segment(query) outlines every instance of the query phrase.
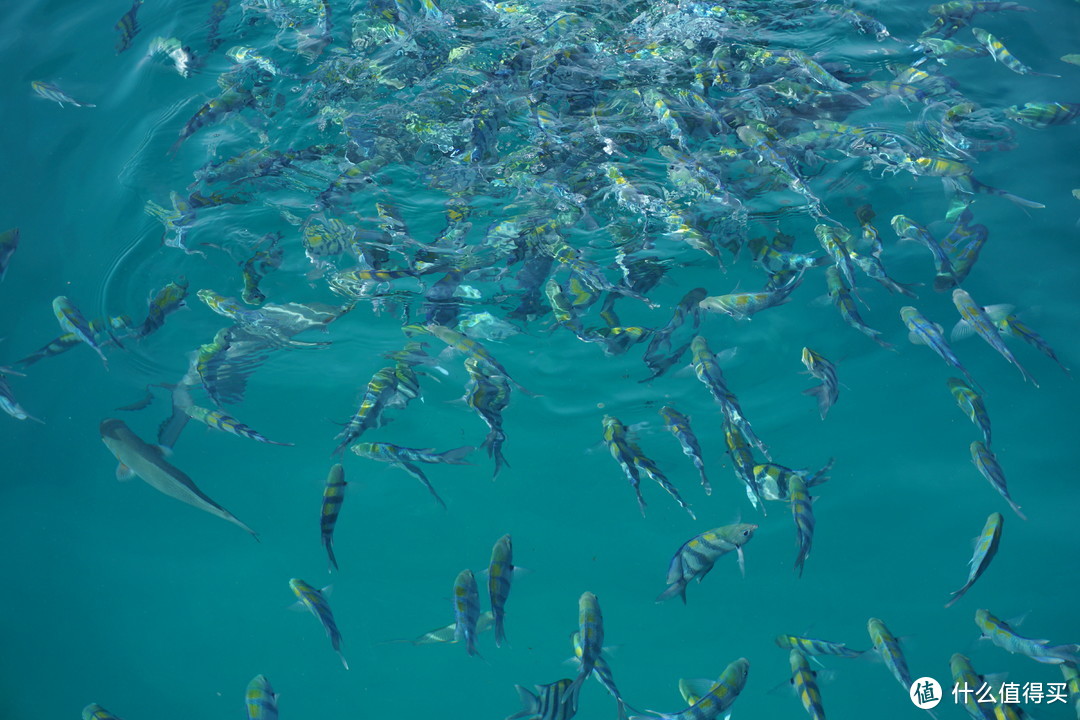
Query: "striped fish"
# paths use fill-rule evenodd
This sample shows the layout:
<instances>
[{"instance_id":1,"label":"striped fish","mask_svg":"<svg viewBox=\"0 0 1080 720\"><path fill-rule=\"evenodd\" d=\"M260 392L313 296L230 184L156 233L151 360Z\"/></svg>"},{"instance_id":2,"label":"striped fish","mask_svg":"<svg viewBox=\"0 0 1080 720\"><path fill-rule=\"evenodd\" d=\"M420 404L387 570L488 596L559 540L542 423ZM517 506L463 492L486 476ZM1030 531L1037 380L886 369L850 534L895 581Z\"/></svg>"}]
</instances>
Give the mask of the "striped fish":
<instances>
[{"instance_id":1,"label":"striped fish","mask_svg":"<svg viewBox=\"0 0 1080 720\"><path fill-rule=\"evenodd\" d=\"M792 683L795 691L812 720L826 720L819 689L816 683L816 673L812 670L806 657L797 649L792 649L789 654L789 661L792 672Z\"/></svg>"},{"instance_id":2,"label":"striped fish","mask_svg":"<svg viewBox=\"0 0 1080 720\"><path fill-rule=\"evenodd\" d=\"M490 604L494 620L496 646L500 647L506 640L504 627L505 605L509 595L514 572L512 542L510 534L506 534L497 541L493 548L488 570L488 585Z\"/></svg>"},{"instance_id":3,"label":"striped fish","mask_svg":"<svg viewBox=\"0 0 1080 720\"><path fill-rule=\"evenodd\" d=\"M351 447L352 451L359 456L387 463L404 470L422 483L442 507L446 507L445 503L438 494L425 475L415 463L468 465L463 458L475 449L469 445L439 453L433 452L430 448L424 449L409 448L386 443L358 443Z\"/></svg>"},{"instance_id":4,"label":"striped fish","mask_svg":"<svg viewBox=\"0 0 1080 720\"><path fill-rule=\"evenodd\" d=\"M979 471L999 493L1021 519L1027 520L1026 516L1021 512L1020 507L1010 497L1003 471L995 456L982 442L975 441L970 444L971 457L974 463Z\"/></svg>"},{"instance_id":5,"label":"striped fish","mask_svg":"<svg viewBox=\"0 0 1080 720\"><path fill-rule=\"evenodd\" d=\"M812 509L812 500L804 480L796 475L791 478L789 486L791 506L797 533L798 551L795 568L801 578L805 560L810 552L815 524Z\"/></svg>"},{"instance_id":6,"label":"striped fish","mask_svg":"<svg viewBox=\"0 0 1080 720\"><path fill-rule=\"evenodd\" d=\"M958 378L949 378L947 382L949 389L960 408L980 430L983 436L984 445L989 449L991 442L991 430L990 419L985 407L982 396Z\"/></svg>"},{"instance_id":7,"label":"striped fish","mask_svg":"<svg viewBox=\"0 0 1080 720\"><path fill-rule=\"evenodd\" d=\"M0 408L12 417L18 420L32 419L40 423L44 423L37 418L29 415L16 399L4 375L0 372Z\"/></svg>"},{"instance_id":8,"label":"striped fish","mask_svg":"<svg viewBox=\"0 0 1080 720\"><path fill-rule=\"evenodd\" d=\"M569 720L575 716L577 708L578 689L572 680L564 678L553 683L534 686L536 694L519 685L515 685L523 706L522 710L506 718L506 720Z\"/></svg>"},{"instance_id":9,"label":"striped fish","mask_svg":"<svg viewBox=\"0 0 1080 720\"><path fill-rule=\"evenodd\" d=\"M183 411L191 418L208 426L227 433L254 440L261 443L282 446L291 446L294 444L270 440L250 427L242 423L235 418L221 411L204 408L193 404L183 407Z\"/></svg>"},{"instance_id":10,"label":"striped fish","mask_svg":"<svg viewBox=\"0 0 1080 720\"><path fill-rule=\"evenodd\" d=\"M839 386L834 365L820 354L804 346L801 359L809 374L821 381L822 385L804 390L803 394L817 397L819 411L822 419L824 420L829 409L837 401Z\"/></svg>"},{"instance_id":11,"label":"striped fish","mask_svg":"<svg viewBox=\"0 0 1080 720\"><path fill-rule=\"evenodd\" d=\"M181 308L186 307L185 299L188 293L189 282L182 277L177 281L171 282L155 294L148 302L148 313L138 333L138 337L144 337L154 332L162 326L167 315Z\"/></svg>"},{"instance_id":12,"label":"striped fish","mask_svg":"<svg viewBox=\"0 0 1080 720\"><path fill-rule=\"evenodd\" d=\"M745 658L739 658L727 667L712 687L695 703L681 712L670 714L649 711L663 720L712 720L724 716L744 688L749 670L749 661ZM648 720L648 718L641 716L632 716L629 720Z\"/></svg>"},{"instance_id":13,"label":"striped fish","mask_svg":"<svg viewBox=\"0 0 1080 720\"><path fill-rule=\"evenodd\" d=\"M685 592L687 584L695 578L699 581L710 571L718 558L732 551L737 553L740 568L745 575L745 562L742 548L752 537L757 525L740 523L716 528L700 534L689 540L680 547L671 560L666 581L669 586L657 599L658 603L678 595L686 602Z\"/></svg>"},{"instance_id":14,"label":"striped fish","mask_svg":"<svg viewBox=\"0 0 1080 720\"><path fill-rule=\"evenodd\" d=\"M133 38L140 30L136 17L139 7L143 4L143 0L134 0L132 7L121 17L114 26L120 36L116 44L116 53L119 54L130 48Z\"/></svg>"},{"instance_id":15,"label":"striped fish","mask_svg":"<svg viewBox=\"0 0 1080 720\"><path fill-rule=\"evenodd\" d=\"M1008 624L984 609L978 609L975 615L975 623L982 633L982 637L988 639L994 644L1011 653L1022 654L1038 662L1047 664L1080 663L1080 644L1073 644L1050 646L1050 641L1043 639L1031 639L1018 635Z\"/></svg>"},{"instance_id":16,"label":"striped fish","mask_svg":"<svg viewBox=\"0 0 1080 720\"><path fill-rule=\"evenodd\" d=\"M911 306L906 306L900 309L900 317L909 330L909 340L916 344L925 344L943 359L946 363L962 372L971 385L978 385L964 367L960 363L954 352L945 339L941 326L930 321L915 308Z\"/></svg>"},{"instance_id":17,"label":"striped fish","mask_svg":"<svg viewBox=\"0 0 1080 720\"><path fill-rule=\"evenodd\" d=\"M300 603L310 611L322 624L329 638L333 648L340 658L345 668L350 669L340 649L342 638L336 624L331 610L326 600L322 591L316 589L299 578L292 578L289 582L290 587L298 598Z\"/></svg>"},{"instance_id":18,"label":"striped fish","mask_svg":"<svg viewBox=\"0 0 1080 720\"><path fill-rule=\"evenodd\" d=\"M1058 358L1052 347L1037 333L1010 313L997 323L1000 329L1015 337L1019 338L1031 345L1055 362L1067 375L1071 376L1071 371Z\"/></svg>"},{"instance_id":19,"label":"striped fish","mask_svg":"<svg viewBox=\"0 0 1080 720\"><path fill-rule=\"evenodd\" d=\"M986 47L995 60L1017 74L1051 77L1057 78L1061 75L1036 72L1015 58L995 36L983 29L976 27L971 27L972 32L978 41Z\"/></svg>"},{"instance_id":20,"label":"striped fish","mask_svg":"<svg viewBox=\"0 0 1080 720\"><path fill-rule=\"evenodd\" d=\"M843 643L832 642L818 639L787 635L779 635L774 640L779 647L786 649L796 649L805 655L814 656L829 655L850 658L858 657L867 651L856 651L849 648Z\"/></svg>"},{"instance_id":21,"label":"striped fish","mask_svg":"<svg viewBox=\"0 0 1080 720\"><path fill-rule=\"evenodd\" d=\"M603 650L604 638L604 629L602 613L597 597L591 592L586 591L579 597L579 627L578 632L581 643L582 651L579 657L581 663L578 675L573 681L571 698L576 701L577 694L582 683L594 670Z\"/></svg>"},{"instance_id":22,"label":"striped fish","mask_svg":"<svg viewBox=\"0 0 1080 720\"><path fill-rule=\"evenodd\" d=\"M477 625L480 613L478 588L472 570L465 569L457 576L454 587L455 633L455 642L465 640L467 652L470 656L480 656L475 644L477 633Z\"/></svg>"},{"instance_id":23,"label":"striped fish","mask_svg":"<svg viewBox=\"0 0 1080 720\"><path fill-rule=\"evenodd\" d=\"M456 622L451 624L429 631L411 640L395 640L386 642L407 642L417 646L430 644L453 643L457 642L456 637ZM494 620L492 611L484 611L478 619L476 631L478 635L492 628Z\"/></svg>"},{"instance_id":24,"label":"striped fish","mask_svg":"<svg viewBox=\"0 0 1080 720\"><path fill-rule=\"evenodd\" d=\"M962 321L1008 361L1017 367L1025 379L1038 387L1038 383L1020 363L1005 344L995 324L985 309L975 303L969 294L961 288L955 288L952 294L953 303L962 317ZM956 339L956 330L954 330L954 339Z\"/></svg>"},{"instance_id":25,"label":"striped fish","mask_svg":"<svg viewBox=\"0 0 1080 720\"><path fill-rule=\"evenodd\" d=\"M82 720L122 720L96 703L92 703L84 708L82 712Z\"/></svg>"},{"instance_id":26,"label":"striped fish","mask_svg":"<svg viewBox=\"0 0 1080 720\"><path fill-rule=\"evenodd\" d=\"M340 463L334 465L330 470L325 484L320 514L320 527L322 543L327 551L329 562L334 570L339 569L333 549L333 534L344 497L346 484L343 467Z\"/></svg>"},{"instance_id":27,"label":"striped fish","mask_svg":"<svg viewBox=\"0 0 1080 720\"><path fill-rule=\"evenodd\" d=\"M248 720L278 720L277 696L265 675L260 674L253 678L248 685L245 694L245 701L247 709Z\"/></svg>"},{"instance_id":28,"label":"striped fish","mask_svg":"<svg viewBox=\"0 0 1080 720\"><path fill-rule=\"evenodd\" d=\"M596 658L593 674L603 687L615 698L617 703L619 720L625 720L628 706L623 699L615 683L612 671L602 654ZM573 632L572 637L572 642L574 649L574 660L580 661L584 650L581 640L580 632Z\"/></svg>"},{"instance_id":29,"label":"striped fish","mask_svg":"<svg viewBox=\"0 0 1080 720\"><path fill-rule=\"evenodd\" d=\"M37 351L19 360L14 364L22 368L28 367L43 359L59 355L83 343L82 339L75 333L69 332L61 335L51 341ZM114 343L113 337L117 334L126 334L133 328L133 320L128 315L120 315L109 318L107 325L112 329L106 330L106 321L102 319L95 319L90 321L88 326L96 341L103 347Z\"/></svg>"},{"instance_id":30,"label":"striped fish","mask_svg":"<svg viewBox=\"0 0 1080 720\"><path fill-rule=\"evenodd\" d=\"M873 648L879 655L888 669L907 692L912 684L912 678L898 640L892 634L882 621L876 618L869 618L867 628L874 646Z\"/></svg>"},{"instance_id":31,"label":"striped fish","mask_svg":"<svg viewBox=\"0 0 1080 720\"><path fill-rule=\"evenodd\" d=\"M88 323L81 313L66 296L58 296L53 300L52 307L55 316L64 332L74 334L83 342L95 350L108 370L108 362Z\"/></svg>"},{"instance_id":32,"label":"striped fish","mask_svg":"<svg viewBox=\"0 0 1080 720\"><path fill-rule=\"evenodd\" d=\"M998 513L991 513L979 535L975 540L975 551L969 562L969 574L966 582L959 590L952 592L952 598L946 603L945 608L949 607L959 600L984 572L997 552L1003 526L1003 516Z\"/></svg>"},{"instance_id":33,"label":"striped fish","mask_svg":"<svg viewBox=\"0 0 1080 720\"><path fill-rule=\"evenodd\" d=\"M706 476L699 441L690 426L690 418L670 406L664 405L659 412L664 419L666 427L679 441L684 454L690 458L699 473L701 483L706 495L710 495L712 491L710 484Z\"/></svg>"},{"instance_id":34,"label":"striped fish","mask_svg":"<svg viewBox=\"0 0 1080 720\"><path fill-rule=\"evenodd\" d=\"M962 696L965 710L973 720L994 720L994 713L992 707L987 703L978 702L976 693L967 691L976 691L984 685L985 681L982 675L977 674L968 658L960 653L956 653L950 657L950 669L955 688L962 689L958 693L958 697Z\"/></svg>"}]
</instances>

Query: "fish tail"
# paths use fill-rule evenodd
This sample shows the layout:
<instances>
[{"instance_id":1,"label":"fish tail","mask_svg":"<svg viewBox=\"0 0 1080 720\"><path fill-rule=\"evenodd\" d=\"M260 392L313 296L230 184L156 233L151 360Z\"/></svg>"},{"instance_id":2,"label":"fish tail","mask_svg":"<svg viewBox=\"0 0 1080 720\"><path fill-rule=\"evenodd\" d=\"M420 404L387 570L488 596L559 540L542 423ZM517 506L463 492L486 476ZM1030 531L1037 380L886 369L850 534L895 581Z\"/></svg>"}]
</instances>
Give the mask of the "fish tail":
<instances>
[{"instance_id":1,"label":"fish tail","mask_svg":"<svg viewBox=\"0 0 1080 720\"><path fill-rule=\"evenodd\" d=\"M333 571L334 570L339 570L339 568L333 548L333 542L332 537L324 537L324 545L328 555L329 563Z\"/></svg>"},{"instance_id":2,"label":"fish tail","mask_svg":"<svg viewBox=\"0 0 1080 720\"><path fill-rule=\"evenodd\" d=\"M1010 506L1019 517L1027 522L1028 519L1025 514L1021 511L1021 507L1010 498L1006 498L1006 499Z\"/></svg>"},{"instance_id":3,"label":"fish tail","mask_svg":"<svg viewBox=\"0 0 1080 720\"><path fill-rule=\"evenodd\" d=\"M655 602L659 604L677 595L681 598L683 603L686 604L686 596L685 594L687 583L685 579L680 579L671 585L657 597Z\"/></svg>"},{"instance_id":4,"label":"fish tail","mask_svg":"<svg viewBox=\"0 0 1080 720\"><path fill-rule=\"evenodd\" d=\"M951 598L944 606L945 608L949 608L963 596L970 587L970 584L967 584L958 590L951 593Z\"/></svg>"},{"instance_id":5,"label":"fish tail","mask_svg":"<svg viewBox=\"0 0 1080 720\"><path fill-rule=\"evenodd\" d=\"M501 648L503 644L507 641L504 626L504 618L501 613L495 618L495 628L494 626L496 648Z\"/></svg>"},{"instance_id":6,"label":"fish tail","mask_svg":"<svg viewBox=\"0 0 1080 720\"><path fill-rule=\"evenodd\" d=\"M469 464L462 459L475 450L475 446L463 446L438 454L441 462L449 464Z\"/></svg>"}]
</instances>

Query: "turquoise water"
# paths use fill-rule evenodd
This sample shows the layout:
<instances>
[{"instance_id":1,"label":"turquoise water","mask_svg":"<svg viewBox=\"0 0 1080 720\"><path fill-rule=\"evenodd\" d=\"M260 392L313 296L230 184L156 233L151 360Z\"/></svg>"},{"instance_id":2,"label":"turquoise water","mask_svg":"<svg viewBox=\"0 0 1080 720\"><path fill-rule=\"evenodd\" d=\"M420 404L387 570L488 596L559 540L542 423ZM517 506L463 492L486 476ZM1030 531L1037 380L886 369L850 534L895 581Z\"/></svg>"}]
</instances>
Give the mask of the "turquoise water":
<instances>
[{"instance_id":1,"label":"turquoise water","mask_svg":"<svg viewBox=\"0 0 1080 720\"><path fill-rule=\"evenodd\" d=\"M948 330L959 317L947 292L934 292L931 254L918 243L898 242L888 220L901 212L944 238L951 206L940 178L827 150L795 166L825 207L820 218L734 135L675 94L680 88L702 93L710 108L767 123L778 146L823 118L900 133L927 155L943 157L908 127L932 101L977 103L1016 146L962 157L979 181L1046 206L1032 209L987 193L963 196L990 236L963 287L982 305L1007 303L1073 367L1079 362L1076 123L1036 130L1005 120L1003 109L1019 102L1076 102L1080 70L1057 59L1079 51L1080 6L1064 0L1031 0L1032 11L975 15L1024 64L1061 78L1016 74L987 56L919 67L956 80L956 94L905 103L866 89L921 56L907 49L932 20L924 4L857 4L892 33L880 41L808 3L679 4L529 3L499 6L443 2L441 19L406 1L379 37L379 3L329 1L332 41L321 54L301 55L285 17L317 36L315 5L229 7L215 52L206 41L211 2L148 2L138 10L139 33L119 56L113 26L130 5L21 2L0 20L5 188L0 227L20 227L21 241L0 288L0 365L12 365L61 333L49 305L67 295L88 319L125 313L142 323L148 296L183 275L190 283L189 308L169 315L158 332L105 349L110 369L83 346L6 377L18 402L43 424L3 417L3 566L10 583L0 628L0 718L72 718L93 701L126 720L243 717L243 689L260 672L274 684L283 717L507 717L520 707L514 688L574 677L569 636L577 627L577 597L587 589L599 596L614 677L631 706L679 711L678 678L715 677L738 656L752 663L734 717L803 717L776 634L805 634L867 648L866 619L880 617L902 641L911 671L950 686L948 658L961 651L982 674L1008 673L1009 682L1061 682L1059 670L976 640L975 609L1024 620L1019 633L1077 643L1076 382L1028 344L1007 342L1040 385L1037 389L978 338L954 343L959 358L985 391L997 456L1028 521L1020 520L973 467L967 447L980 433L957 409L944 381L957 374L926 348L908 343L898 308L909 303ZM423 466L448 508L444 510L406 472L345 453L348 490L334 539L341 572L329 574L318 532L319 503L335 440L368 381L406 341L401 325L426 322L422 296L447 270L391 282L391 297L361 297L348 315L296 338L331 346L274 350L251 376L242 400L222 409L285 447L266 445L190 423L168 459L260 535L258 544L237 528L158 493L139 480L119 484L97 425L118 416L149 443L170 411L167 389L142 411L117 411L142 398L146 384L180 382L192 353L230 323L194 296L203 287L239 299L242 264L266 233L281 233L282 264L261 282L269 303L346 304L304 254L303 231L322 216L355 225L363 243L391 247L384 268L412 268L446 225L445 203L456 194L473 209L464 249L447 257L468 271L463 313L490 312L519 331L502 340L479 340L535 398L515 389L504 415L506 467L492 483L492 462L478 449L467 466ZM521 318L515 236L496 222L555 222L544 243L560 237L615 285L623 282L616 255L662 261L665 279L644 292L655 307L625 296L615 306L623 325L662 329L682 295L697 286L712 295L760 290L768 279L746 246L750 238L791 233L795 251L823 255L812 231L826 216L858 236L855 207L872 204L888 273L920 296L905 299L855 271L863 319L899 351L890 352L844 324L826 296L824 268L810 268L788 302L741 321L703 311L699 332L720 355L725 380L776 463L815 470L835 458L829 482L813 489L816 530L802 579L793 572L796 533L785 503L753 509L727 457L719 408L682 356L666 374L646 384L645 341L613 356L555 323L541 288L535 317ZM461 399L468 378L461 360L433 336L419 336L444 370L419 375L423 395L360 439L442 450L481 443L488 428ZM453 622L452 583L461 569L484 570L496 538L512 533L516 563L529 571L515 580L506 611L509 648L481 635L478 660L461 646L394 643ZM185 190L200 167L264 146L277 151L324 146L277 175L196 186L246 201L201 209L185 235L192 254L162 244L162 225L143 210ZM829 659L818 680L829 717L919 718L881 661ZM673 551L698 532L739 521L758 523L742 578L729 555L680 602L655 604ZM692 156L721 173L748 216L679 193L657 148L678 143L634 91L663 90ZM278 76L246 70L255 105L198 129L170 156L179 132L237 65L224 51L248 45L283 68ZM603 440L602 416L618 416L697 513L696 521L644 476L645 518ZM842 93L799 105L750 91L768 81L796 77L785 49L801 48L846 80L867 104ZM785 57L731 70L733 87L703 90L693 78L707 32L720 34L719 46ZM291 577L326 586L351 669L345 671L315 617L289 611ZM941 606L965 580L970 541L993 511L1006 516L998 556L955 607ZM668 402L692 418L714 490L709 497L656 411ZM799 356L806 345L833 361L841 384L838 403L820 419ZM682 208L700 231L727 244L718 260L674 237L655 208ZM640 212L619 204L600 165L611 161L654 205ZM149 48L156 37L178 37L200 61L188 78ZM352 161L375 180L321 208L318 197ZM582 689L578 718L614 717L615 702L591 679ZM30 81L44 80L92 107L59 106L32 93ZM394 207L412 240L387 235L374 203ZM478 116L500 128L486 157L472 139ZM1034 718L1071 718L1074 704L1025 704ZM521 61L500 66L525 37L536 43ZM325 259L340 271L357 266L349 251ZM545 272L566 287L572 274L557 261ZM585 327L602 327L599 302L583 313ZM352 75L317 82L334 62ZM947 695L940 717L964 717ZM351 142L340 120L357 117ZM571 189L562 198L537 178ZM966 26L953 39L976 45ZM214 407L197 383L196 403Z\"/></svg>"}]
</instances>

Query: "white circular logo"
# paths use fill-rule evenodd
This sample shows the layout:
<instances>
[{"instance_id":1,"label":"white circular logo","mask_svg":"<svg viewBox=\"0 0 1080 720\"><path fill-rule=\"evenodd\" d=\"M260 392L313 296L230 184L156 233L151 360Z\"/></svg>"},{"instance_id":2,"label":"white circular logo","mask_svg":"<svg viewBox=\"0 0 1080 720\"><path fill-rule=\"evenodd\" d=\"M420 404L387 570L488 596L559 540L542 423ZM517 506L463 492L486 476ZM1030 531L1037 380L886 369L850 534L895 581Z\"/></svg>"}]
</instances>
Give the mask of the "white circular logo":
<instances>
[{"instance_id":1,"label":"white circular logo","mask_svg":"<svg viewBox=\"0 0 1080 720\"><path fill-rule=\"evenodd\" d=\"M918 708L928 710L937 706L942 701L942 690L941 686L935 679L928 677L921 677L911 684L909 696Z\"/></svg>"}]
</instances>

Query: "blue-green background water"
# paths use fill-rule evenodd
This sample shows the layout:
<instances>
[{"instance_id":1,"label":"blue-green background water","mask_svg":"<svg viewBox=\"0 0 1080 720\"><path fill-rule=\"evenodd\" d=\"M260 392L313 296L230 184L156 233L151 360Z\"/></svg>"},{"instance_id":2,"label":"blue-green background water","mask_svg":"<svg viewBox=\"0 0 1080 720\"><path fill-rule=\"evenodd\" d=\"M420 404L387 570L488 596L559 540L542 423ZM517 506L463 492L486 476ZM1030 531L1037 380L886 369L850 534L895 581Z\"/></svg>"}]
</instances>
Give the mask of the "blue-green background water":
<instances>
[{"instance_id":1,"label":"blue-green background water","mask_svg":"<svg viewBox=\"0 0 1080 720\"><path fill-rule=\"evenodd\" d=\"M1020 633L1064 643L1078 641L1077 384L1027 345L1012 348L1042 384L1037 390L978 339L956 344L960 358L985 388L998 457L1029 522L1016 518L970 464L968 446L978 432L956 408L944 382L953 372L927 349L910 345L897 315L900 300L864 282L865 319L901 351L891 354L845 326L826 302L820 274L808 279L788 303L744 322L708 315L701 326L713 349L739 348L723 372L776 461L797 468L837 462L814 507L818 528L802 580L793 575L794 533L787 508L771 503L767 519L751 508L725 457L718 409L691 371L677 369L647 385L639 347L613 358L538 319L503 343L486 343L512 375L541 398L516 393L505 415L507 468L494 483L481 453L470 467L434 467L427 473L449 506L445 512L405 473L349 455L344 459L349 489L335 537L341 572L329 577L317 529L319 501L337 425L354 411L357 393L403 339L397 318L362 305L329 328L330 349L275 353L253 377L245 401L229 411L269 437L294 442L296 447L272 447L192 426L172 458L208 493L260 533L259 545L231 526L156 493L140 481L118 484L96 428L103 417L120 416L148 440L168 410L164 394L140 414L116 413L150 382L173 382L185 372L188 353L227 323L193 298L156 334L109 355L111 371L81 346L9 380L19 401L45 425L0 418L0 537L7 588L0 625L0 718L73 718L92 701L128 720L243 717L242 690L254 674L265 673L279 694L282 717L504 717L519 709L513 686L546 683L577 672L566 664L579 594L590 589L601 599L615 677L630 704L672 712L683 706L675 687L679 677L712 677L741 655L753 666L735 717L803 717L797 699L773 689L789 676L786 653L772 643L778 633L805 633L867 648L866 619L881 617L904 641L911 672L948 682L948 657L963 651L983 673L1007 672L1013 682L1060 682L1059 670L975 641L974 609L985 607L1004 619L1028 613ZM209 2L149 2L138 11L142 30L130 51L116 57L113 24L130 6L114 3L26 2L7 8L0 21L4 187L0 227L21 227L22 243L0 288L0 364L9 364L56 336L51 299L66 294L90 317L126 312L141 320L147 295L180 275L226 295L239 295L239 271L224 255L190 256L160 245L161 226L141 209L183 188L217 142L235 152L253 137L230 122L202 130L172 159L165 154L188 117L214 93L231 44L271 42L273 27L239 25L235 6L221 30L226 42L191 79L144 55L153 36L178 36L203 53ZM1012 303L1072 367L1080 363L1080 280L1076 153L1080 130L1075 126L1017 130L1017 150L978 156L977 177L1047 206L1033 211L981 194L973 208L991 236L965 287L981 303ZM1035 12L977 16L1022 60L1061 79L1017 75L988 59L950 61L946 71L973 102L994 107L1037 100L1079 101L1080 70L1056 59L1080 49L1080 5L1062 0L1030 0ZM932 281L926 249L895 242L886 219L902 212L944 234L946 201L937 179L901 174L880 180L841 162L814 183L834 215L854 229L853 205L873 202L891 274L902 281ZM493 542L511 532L517 563L531 571L515 583L508 606L509 648L482 636L480 661L456 645L385 644L452 622L451 586L461 568L484 569ZM364 438L439 449L479 443L487 428L459 399L466 378L458 358L446 358L450 378L422 381L425 397ZM739 518L762 525L747 550L746 579L727 557L680 603L655 604L672 551L692 535ZM234 230L285 232L286 264L264 284L271 301L336 301L321 283L308 281L297 229L241 207L207 214L196 241L224 242ZM835 677L821 688L832 718L919 718L880 662L830 661ZM607 412L641 428L638 441L695 507L696 522L647 480L648 517L641 519L624 477L601 444L600 418ZM757 288L762 280L744 255L726 275L697 258L649 294L658 310L626 300L618 307L625 323L660 326L685 290L700 285L713 294ZM314 617L289 611L291 576L335 588L330 598L352 670L344 671ZM1006 514L1002 548L987 573L955 607L941 607L965 577L971 539L994 510ZM656 412L667 401L693 417L715 491L709 498ZM407 174L391 190L417 237L439 230L443 196ZM836 362L843 388L826 421L819 420L798 357L805 344ZM801 28L807 49L879 69L887 58L866 61L868 41L834 26ZM859 5L908 42L929 22L923 3ZM59 107L30 93L33 79L47 79L97 108ZM915 305L948 328L957 318L949 298L924 286ZM582 694L579 718L613 717L615 704L592 680ZM270 131L318 138L311 122L282 113ZM877 102L857 116L865 123L910 115L901 105ZM783 221L806 253L816 249L809 217ZM1036 718L1070 718L1072 705L1026 706ZM849 173L855 180L843 193L828 195L827 180ZM347 5L332 1L341 38L347 43ZM942 717L963 717L948 698L938 710Z\"/></svg>"}]
</instances>

